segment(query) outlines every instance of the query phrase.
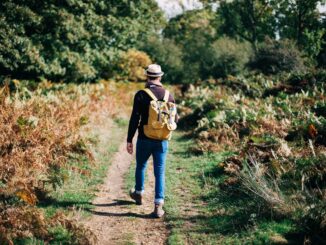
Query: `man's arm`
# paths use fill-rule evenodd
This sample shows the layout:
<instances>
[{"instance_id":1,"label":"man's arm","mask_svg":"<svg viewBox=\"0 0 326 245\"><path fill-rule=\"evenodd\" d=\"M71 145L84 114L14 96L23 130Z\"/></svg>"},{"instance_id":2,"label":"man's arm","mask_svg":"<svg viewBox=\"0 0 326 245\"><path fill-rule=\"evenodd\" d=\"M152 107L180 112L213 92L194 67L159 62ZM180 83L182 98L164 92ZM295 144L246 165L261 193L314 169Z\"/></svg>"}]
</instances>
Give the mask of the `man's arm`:
<instances>
[{"instance_id":1,"label":"man's arm","mask_svg":"<svg viewBox=\"0 0 326 245\"><path fill-rule=\"evenodd\" d=\"M128 132L127 141L127 149L128 153L132 154L133 152L133 146L132 141L138 127L140 118L140 95L138 91L134 97L133 107L131 115L129 122Z\"/></svg>"}]
</instances>

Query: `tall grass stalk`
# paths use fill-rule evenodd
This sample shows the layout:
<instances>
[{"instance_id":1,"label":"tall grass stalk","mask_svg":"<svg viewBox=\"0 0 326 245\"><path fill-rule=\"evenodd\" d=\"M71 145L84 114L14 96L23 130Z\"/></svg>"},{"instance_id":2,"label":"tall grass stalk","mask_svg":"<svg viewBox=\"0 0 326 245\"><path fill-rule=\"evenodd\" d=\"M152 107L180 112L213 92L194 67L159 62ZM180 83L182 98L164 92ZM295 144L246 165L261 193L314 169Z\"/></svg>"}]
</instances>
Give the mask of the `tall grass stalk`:
<instances>
[{"instance_id":1,"label":"tall grass stalk","mask_svg":"<svg viewBox=\"0 0 326 245\"><path fill-rule=\"evenodd\" d=\"M239 174L241 182L241 187L248 193L258 202L264 202L268 208L271 208L275 211L281 214L288 213L291 209L290 205L286 201L279 187L278 180L274 178L266 173L266 167L262 164L256 160L255 160L253 156L249 155L249 163L245 162L243 170Z\"/></svg>"}]
</instances>

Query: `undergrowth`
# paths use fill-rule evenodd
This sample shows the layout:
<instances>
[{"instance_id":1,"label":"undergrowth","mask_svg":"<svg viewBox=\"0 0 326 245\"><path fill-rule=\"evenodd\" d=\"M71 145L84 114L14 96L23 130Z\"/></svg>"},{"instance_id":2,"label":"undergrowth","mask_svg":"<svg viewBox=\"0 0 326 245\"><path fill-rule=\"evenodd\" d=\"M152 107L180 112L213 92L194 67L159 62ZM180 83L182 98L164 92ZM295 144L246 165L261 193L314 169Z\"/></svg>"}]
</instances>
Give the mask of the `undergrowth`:
<instances>
[{"instance_id":1,"label":"undergrowth","mask_svg":"<svg viewBox=\"0 0 326 245\"><path fill-rule=\"evenodd\" d=\"M91 130L106 120L119 120L129 114L129 105L123 101L130 100L131 93L126 92L127 83L118 84L104 81L92 85L88 84L75 85L69 84L54 84L45 80L36 86L27 81L7 80L0 92L0 151L1 155L0 168L0 244L22 243L30 241L43 241L47 243L92 244L96 241L95 235L77 221L73 214L65 211L57 206L67 207L79 198L79 207L87 206L95 190L95 186L103 176L106 167L100 165L93 150L97 143L96 137L90 137ZM70 190L66 187L79 184L79 189ZM78 205L71 206L76 209Z\"/></svg>"},{"instance_id":2,"label":"undergrowth","mask_svg":"<svg viewBox=\"0 0 326 245\"><path fill-rule=\"evenodd\" d=\"M278 239L292 241L291 232L300 242L308 242L314 244L319 244L326 238L325 221L325 204L326 134L326 121L324 113L325 89L325 72L322 70L307 74L282 75L271 77L260 75L252 75L245 77L229 77L219 80L209 80L198 86L190 86L180 101L181 126L189 130L189 137L196 141L189 146L189 150L196 155L214 154L225 151L233 151L233 155L216 164L211 171L220 173L215 177L215 184L210 187L217 190L215 195L211 195L208 200L224 200L214 205L229 206L230 197L235 202L234 217L225 223L232 222L233 226L237 223L242 230L250 230L253 225L260 225L267 220L276 224L289 223L292 228L287 232L282 234ZM273 234L267 232L252 234L248 237L263 237L261 241L270 242L275 238Z\"/></svg>"}]
</instances>

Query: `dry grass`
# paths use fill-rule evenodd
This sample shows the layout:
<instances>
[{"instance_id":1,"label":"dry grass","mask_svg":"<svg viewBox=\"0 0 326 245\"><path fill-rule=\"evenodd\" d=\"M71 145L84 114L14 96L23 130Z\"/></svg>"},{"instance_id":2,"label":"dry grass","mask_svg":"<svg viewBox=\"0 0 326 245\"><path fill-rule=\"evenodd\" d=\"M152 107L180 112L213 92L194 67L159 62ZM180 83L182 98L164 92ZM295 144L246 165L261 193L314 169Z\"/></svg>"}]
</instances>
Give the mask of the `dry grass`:
<instances>
[{"instance_id":1,"label":"dry grass","mask_svg":"<svg viewBox=\"0 0 326 245\"><path fill-rule=\"evenodd\" d=\"M280 189L277 179L272 177L267 174L267 167L259 162L251 156L249 156L249 163L244 165L243 170L239 172L239 177L243 188L247 189L251 193L254 198L258 199L257 202L263 201L265 204L281 214L289 214L292 210L291 206L287 203Z\"/></svg>"},{"instance_id":2,"label":"dry grass","mask_svg":"<svg viewBox=\"0 0 326 245\"><path fill-rule=\"evenodd\" d=\"M29 91L24 87L19 85L19 81L14 81L17 86L15 93L10 93L8 85L0 89L0 198L0 242L12 244L13 239L33 236L41 239L45 239L49 227L57 222L77 234L84 234L85 239L80 244L92 244L91 235L82 228L62 214L54 216L48 224L43 214L36 206L39 198L56 186L63 184L67 176L62 173L62 169L68 168L78 172L83 170L73 169L67 166L70 152L86 155L92 161L92 154L87 145L86 134L81 132L86 130L90 121L101 121L107 118L124 117L130 114L129 104L125 101L131 101L131 95L140 85L135 86L127 83L118 84L103 81L98 84L88 85L56 85L49 82L42 82L35 91ZM86 239L88 233L90 239Z\"/></svg>"}]
</instances>

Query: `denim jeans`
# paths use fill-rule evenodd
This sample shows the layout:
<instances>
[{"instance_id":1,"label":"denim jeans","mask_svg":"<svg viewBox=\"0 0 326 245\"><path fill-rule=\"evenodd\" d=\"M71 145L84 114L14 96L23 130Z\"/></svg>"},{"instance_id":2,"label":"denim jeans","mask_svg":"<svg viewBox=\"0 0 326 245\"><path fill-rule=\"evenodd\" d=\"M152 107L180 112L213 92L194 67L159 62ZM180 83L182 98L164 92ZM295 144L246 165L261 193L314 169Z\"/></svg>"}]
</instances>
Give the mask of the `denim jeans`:
<instances>
[{"instance_id":1,"label":"denim jeans","mask_svg":"<svg viewBox=\"0 0 326 245\"><path fill-rule=\"evenodd\" d=\"M135 190L139 193L144 191L145 174L148 160L151 155L153 156L154 171L155 179L155 204L164 203L165 179L165 167L166 157L168 150L168 141L166 140L161 141L148 139L142 139L138 138L136 146L136 170L135 177L136 181Z\"/></svg>"}]
</instances>

